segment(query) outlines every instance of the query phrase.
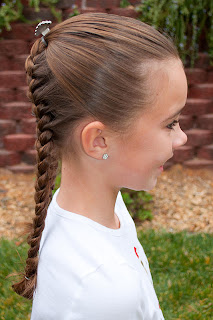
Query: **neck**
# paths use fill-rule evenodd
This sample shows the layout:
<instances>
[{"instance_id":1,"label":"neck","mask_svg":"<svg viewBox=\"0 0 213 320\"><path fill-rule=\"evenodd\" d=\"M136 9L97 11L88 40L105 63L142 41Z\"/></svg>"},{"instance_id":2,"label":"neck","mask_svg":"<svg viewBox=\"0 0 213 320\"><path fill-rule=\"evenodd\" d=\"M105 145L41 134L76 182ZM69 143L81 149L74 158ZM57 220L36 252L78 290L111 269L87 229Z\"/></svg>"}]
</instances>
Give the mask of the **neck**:
<instances>
[{"instance_id":1,"label":"neck","mask_svg":"<svg viewBox=\"0 0 213 320\"><path fill-rule=\"evenodd\" d=\"M77 170L69 165L63 162L61 172L61 181L60 190L57 197L57 202L60 207L64 209L84 216L92 220L109 228L114 229L119 229L119 220L116 215L114 211L115 204L117 196L119 190L111 189L104 181L103 175L93 172L94 173L89 173L83 170Z\"/></svg>"}]
</instances>

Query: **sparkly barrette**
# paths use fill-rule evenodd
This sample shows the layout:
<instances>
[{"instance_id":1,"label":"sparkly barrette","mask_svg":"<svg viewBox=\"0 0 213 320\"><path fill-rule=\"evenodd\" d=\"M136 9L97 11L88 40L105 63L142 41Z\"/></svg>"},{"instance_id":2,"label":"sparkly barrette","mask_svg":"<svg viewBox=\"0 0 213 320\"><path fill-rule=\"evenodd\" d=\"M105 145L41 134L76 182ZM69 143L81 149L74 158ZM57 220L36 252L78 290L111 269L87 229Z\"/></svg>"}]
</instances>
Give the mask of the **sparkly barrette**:
<instances>
[{"instance_id":1,"label":"sparkly barrette","mask_svg":"<svg viewBox=\"0 0 213 320\"><path fill-rule=\"evenodd\" d=\"M42 35L41 39L44 44L45 44L46 48L48 44L47 43L44 38L45 35L50 31L49 26L52 22L53 21L46 20L42 21L36 26L35 31L35 36L39 36L41 33Z\"/></svg>"}]
</instances>

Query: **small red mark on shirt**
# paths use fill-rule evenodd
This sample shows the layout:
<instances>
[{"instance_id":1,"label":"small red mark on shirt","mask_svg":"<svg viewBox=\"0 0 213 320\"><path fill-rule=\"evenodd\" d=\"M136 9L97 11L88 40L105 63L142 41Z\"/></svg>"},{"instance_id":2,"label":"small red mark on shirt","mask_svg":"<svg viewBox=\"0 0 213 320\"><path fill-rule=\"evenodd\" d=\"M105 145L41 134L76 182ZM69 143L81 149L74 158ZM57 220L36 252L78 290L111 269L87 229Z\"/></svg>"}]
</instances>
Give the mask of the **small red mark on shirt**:
<instances>
[{"instance_id":1,"label":"small red mark on shirt","mask_svg":"<svg viewBox=\"0 0 213 320\"><path fill-rule=\"evenodd\" d=\"M137 257L139 258L139 256L136 250L137 250L135 246L134 249L135 252Z\"/></svg>"},{"instance_id":2,"label":"small red mark on shirt","mask_svg":"<svg viewBox=\"0 0 213 320\"><path fill-rule=\"evenodd\" d=\"M160 303L159 306L160 310L161 308L160 307Z\"/></svg>"}]
</instances>

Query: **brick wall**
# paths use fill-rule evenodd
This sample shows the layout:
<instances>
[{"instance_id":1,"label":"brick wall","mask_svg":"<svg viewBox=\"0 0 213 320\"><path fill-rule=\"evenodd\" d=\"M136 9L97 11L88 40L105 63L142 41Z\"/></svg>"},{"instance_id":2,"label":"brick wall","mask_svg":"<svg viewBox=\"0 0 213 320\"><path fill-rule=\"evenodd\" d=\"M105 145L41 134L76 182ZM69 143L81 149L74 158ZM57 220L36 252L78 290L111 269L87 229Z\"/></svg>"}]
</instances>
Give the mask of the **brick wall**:
<instances>
[{"instance_id":1,"label":"brick wall","mask_svg":"<svg viewBox=\"0 0 213 320\"><path fill-rule=\"evenodd\" d=\"M26 80L24 67L24 63L34 39L34 26L21 23L13 23L11 32L4 31L1 35L4 39L0 41L0 167L5 167L14 172L30 172L34 170L35 158L36 153L34 148L35 136L35 120L31 113L31 105L26 96ZM200 53L194 69L185 68L189 86L187 104L180 118L180 124L182 128L188 136L187 144L175 151L174 156L166 165L166 169L175 163L182 163L184 166L192 168L213 168L213 67L210 65L208 55L204 53ZM57 7L62 10L64 20L73 10L73 5L77 4L81 13L94 11L99 12L104 12L128 16L136 18L137 14L132 7L125 9L119 8L120 1L114 0L107 0L103 1L93 0L82 1L66 0L61 0ZM42 8L39 16L43 19L54 19L46 8ZM37 18L38 13L34 13L33 9L25 8L25 15L31 19ZM141 1L134 0L129 2L134 5Z\"/></svg>"}]
</instances>

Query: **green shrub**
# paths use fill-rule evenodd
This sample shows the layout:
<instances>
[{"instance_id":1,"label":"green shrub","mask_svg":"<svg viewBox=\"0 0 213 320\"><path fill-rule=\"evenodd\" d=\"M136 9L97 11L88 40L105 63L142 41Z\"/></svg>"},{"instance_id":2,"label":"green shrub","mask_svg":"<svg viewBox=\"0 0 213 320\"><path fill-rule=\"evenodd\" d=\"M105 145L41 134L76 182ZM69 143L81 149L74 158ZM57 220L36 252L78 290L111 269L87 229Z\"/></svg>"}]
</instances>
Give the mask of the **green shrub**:
<instances>
[{"instance_id":1,"label":"green shrub","mask_svg":"<svg viewBox=\"0 0 213 320\"><path fill-rule=\"evenodd\" d=\"M58 0L29 0L29 5L30 7L34 7L35 11L38 12L40 11L40 4L42 4L50 8L51 12L55 18L56 18L58 22L61 22L62 20L62 15L61 11L57 10L55 6L60 1Z\"/></svg>"},{"instance_id":2,"label":"green shrub","mask_svg":"<svg viewBox=\"0 0 213 320\"><path fill-rule=\"evenodd\" d=\"M128 210L136 225L142 221L147 220L151 220L153 219L153 215L151 211L150 209L149 211L149 204L154 201L152 200L153 196L145 191L135 191L123 188L121 191L123 199L126 205Z\"/></svg>"},{"instance_id":3,"label":"green shrub","mask_svg":"<svg viewBox=\"0 0 213 320\"><path fill-rule=\"evenodd\" d=\"M20 0L15 1L5 0L6 1L2 3L0 9L0 31L1 33L4 28L9 31L11 30L11 26L10 24L12 21L21 20L23 21L23 17L24 18L22 14L23 8L23 6Z\"/></svg>"},{"instance_id":4,"label":"green shrub","mask_svg":"<svg viewBox=\"0 0 213 320\"><path fill-rule=\"evenodd\" d=\"M129 1L127 0L121 0L120 2L120 6L121 8L125 8L131 5Z\"/></svg>"},{"instance_id":5,"label":"green shrub","mask_svg":"<svg viewBox=\"0 0 213 320\"><path fill-rule=\"evenodd\" d=\"M211 60L211 65L213 62L213 1L205 0L142 0L140 5L135 8L139 13L139 19L142 21L151 25L159 30L168 34L173 38L184 63L190 63L191 67L193 66L200 48L201 42L204 40L207 44L209 53Z\"/></svg>"},{"instance_id":6,"label":"green shrub","mask_svg":"<svg viewBox=\"0 0 213 320\"><path fill-rule=\"evenodd\" d=\"M24 7L21 0L3 0L5 1L1 3L0 10L0 33L5 29L8 31L12 30L11 29L11 25L10 23L18 20L27 23L36 23L40 21L41 19L37 21L30 21L25 18L23 14L23 9ZM41 4L46 6L49 7L53 15L57 20L60 23L62 19L62 15L60 10L57 10L55 6L59 0L29 0L28 2L30 7L34 8L35 12L39 12L40 10L40 6Z\"/></svg>"}]
</instances>

